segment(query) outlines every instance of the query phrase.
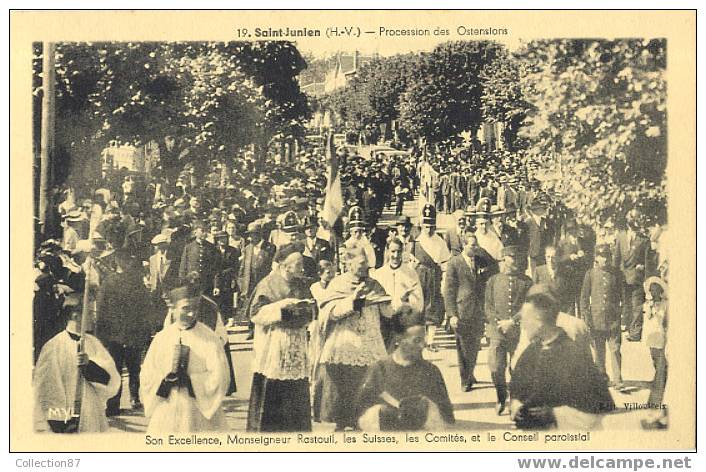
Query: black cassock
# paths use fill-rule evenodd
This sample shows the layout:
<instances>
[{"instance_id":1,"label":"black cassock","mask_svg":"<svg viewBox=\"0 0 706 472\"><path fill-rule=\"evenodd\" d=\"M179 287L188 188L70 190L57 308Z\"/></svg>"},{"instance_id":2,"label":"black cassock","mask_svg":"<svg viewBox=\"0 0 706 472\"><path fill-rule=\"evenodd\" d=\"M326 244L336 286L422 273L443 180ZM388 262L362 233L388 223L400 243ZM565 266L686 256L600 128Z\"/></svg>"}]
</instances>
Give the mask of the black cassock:
<instances>
[{"instance_id":1,"label":"black cassock","mask_svg":"<svg viewBox=\"0 0 706 472\"><path fill-rule=\"evenodd\" d=\"M567 406L583 412L595 414L613 410L615 406L604 377L596 369L590 354L580 348L562 330L558 337L547 344L536 342L531 343L522 354L513 370L510 391L511 397L520 401L526 408L539 407L554 407Z\"/></svg>"}]
</instances>

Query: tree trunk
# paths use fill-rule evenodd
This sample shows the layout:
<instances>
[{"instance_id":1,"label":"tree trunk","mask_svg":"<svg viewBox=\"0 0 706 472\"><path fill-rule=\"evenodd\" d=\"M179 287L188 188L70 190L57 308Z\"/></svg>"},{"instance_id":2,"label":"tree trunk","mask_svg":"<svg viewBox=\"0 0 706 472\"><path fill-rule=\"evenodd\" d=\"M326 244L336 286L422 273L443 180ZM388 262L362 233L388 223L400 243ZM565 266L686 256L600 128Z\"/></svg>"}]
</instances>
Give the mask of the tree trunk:
<instances>
[{"instance_id":1,"label":"tree trunk","mask_svg":"<svg viewBox=\"0 0 706 472\"><path fill-rule=\"evenodd\" d=\"M50 176L51 170L51 163L54 152L55 103L55 70L54 65L55 57L55 44L48 42L43 43L43 70L41 123L40 174L39 205L38 219L42 231L45 236L51 225L49 208L52 203L50 198L51 182Z\"/></svg>"}]
</instances>

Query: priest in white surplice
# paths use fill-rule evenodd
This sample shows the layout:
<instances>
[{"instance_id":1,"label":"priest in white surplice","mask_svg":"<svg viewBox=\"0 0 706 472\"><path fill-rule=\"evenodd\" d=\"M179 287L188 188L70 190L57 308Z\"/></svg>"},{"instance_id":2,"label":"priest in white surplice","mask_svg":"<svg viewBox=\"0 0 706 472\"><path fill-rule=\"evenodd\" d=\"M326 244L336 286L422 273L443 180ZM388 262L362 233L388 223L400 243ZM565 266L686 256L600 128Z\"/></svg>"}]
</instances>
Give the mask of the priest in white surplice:
<instances>
[{"instance_id":1,"label":"priest in white surplice","mask_svg":"<svg viewBox=\"0 0 706 472\"><path fill-rule=\"evenodd\" d=\"M200 294L186 286L171 291L170 295L175 321L156 335L146 355L140 377L141 385L140 396L144 403L145 415L149 420L148 432L178 432L221 431L227 428L224 414L221 407L229 383L229 371L221 338L198 319Z\"/></svg>"},{"instance_id":2,"label":"priest in white surplice","mask_svg":"<svg viewBox=\"0 0 706 472\"><path fill-rule=\"evenodd\" d=\"M396 237L389 240L386 248L387 260L385 264L372 272L371 277L379 282L391 298L391 307L394 312L404 305L409 305L414 312L423 313L424 307L424 299L423 292L419 277L411 264L403 262L404 243ZM389 353L392 349L392 331L387 318L381 316L381 332Z\"/></svg>"}]
</instances>

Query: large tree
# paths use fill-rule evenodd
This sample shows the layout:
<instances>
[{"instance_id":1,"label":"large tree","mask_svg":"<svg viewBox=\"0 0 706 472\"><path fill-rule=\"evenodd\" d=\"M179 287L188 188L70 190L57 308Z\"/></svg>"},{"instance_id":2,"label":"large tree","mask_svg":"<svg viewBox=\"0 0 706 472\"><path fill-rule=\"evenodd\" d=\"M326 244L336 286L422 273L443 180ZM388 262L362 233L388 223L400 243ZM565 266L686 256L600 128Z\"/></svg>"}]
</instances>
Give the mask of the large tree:
<instances>
[{"instance_id":1,"label":"large tree","mask_svg":"<svg viewBox=\"0 0 706 472\"><path fill-rule=\"evenodd\" d=\"M530 106L526 101L520 78L527 74L529 65L525 62L520 60L507 50L502 50L492 62L486 65L481 72L481 77L483 88L481 99L483 116L486 121L493 122L501 122L505 125L503 138L507 148L514 149L518 148L517 135L526 117Z\"/></svg>"},{"instance_id":2,"label":"large tree","mask_svg":"<svg viewBox=\"0 0 706 472\"><path fill-rule=\"evenodd\" d=\"M444 43L438 46L430 53L422 54L417 67L412 69L407 88L402 95L400 106L400 114L401 126L413 136L426 138L430 142L438 142L455 136L462 131L478 129L483 119L481 100L483 89L481 74L482 70L497 57L504 48L497 43L488 41L457 41Z\"/></svg>"},{"instance_id":3,"label":"large tree","mask_svg":"<svg viewBox=\"0 0 706 472\"><path fill-rule=\"evenodd\" d=\"M530 65L521 80L526 99L531 107L522 133L531 141L530 151L546 163L546 184L557 192L564 203L586 223L599 224L610 218L619 221L633 208L638 210L643 227L666 220L665 168L667 155L666 86L664 75L666 64L666 41L658 39L649 40L626 39L622 40L560 40L532 42L519 51L518 57Z\"/></svg>"},{"instance_id":4,"label":"large tree","mask_svg":"<svg viewBox=\"0 0 706 472\"><path fill-rule=\"evenodd\" d=\"M62 43L58 45L56 66L57 78L57 156L61 158L59 168L89 168L91 162L97 162L100 150L111 140L127 143L145 143L154 139L162 144L165 136L174 135L183 146L190 148L189 159L203 159L232 155L235 148L252 143L265 150L274 137L302 134L302 122L309 116L306 98L301 92L295 77L306 65L295 47L289 42L236 43L165 43L132 42L128 43ZM39 117L41 100L41 48L37 44L35 51L35 117ZM166 165L179 166L185 162L173 160Z\"/></svg>"}]
</instances>

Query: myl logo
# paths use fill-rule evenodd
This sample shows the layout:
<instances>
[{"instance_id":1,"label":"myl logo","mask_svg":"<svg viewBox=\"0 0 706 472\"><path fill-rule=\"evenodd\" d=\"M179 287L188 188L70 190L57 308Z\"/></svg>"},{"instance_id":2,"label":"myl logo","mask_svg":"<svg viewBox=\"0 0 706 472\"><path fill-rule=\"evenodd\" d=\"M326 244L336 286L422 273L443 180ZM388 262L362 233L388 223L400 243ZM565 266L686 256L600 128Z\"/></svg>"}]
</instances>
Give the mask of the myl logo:
<instances>
[{"instance_id":1,"label":"myl logo","mask_svg":"<svg viewBox=\"0 0 706 472\"><path fill-rule=\"evenodd\" d=\"M61 408L53 407L48 408L47 417L48 420L57 420L66 421L70 419L73 415L74 411L73 407L59 407Z\"/></svg>"}]
</instances>

